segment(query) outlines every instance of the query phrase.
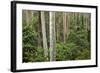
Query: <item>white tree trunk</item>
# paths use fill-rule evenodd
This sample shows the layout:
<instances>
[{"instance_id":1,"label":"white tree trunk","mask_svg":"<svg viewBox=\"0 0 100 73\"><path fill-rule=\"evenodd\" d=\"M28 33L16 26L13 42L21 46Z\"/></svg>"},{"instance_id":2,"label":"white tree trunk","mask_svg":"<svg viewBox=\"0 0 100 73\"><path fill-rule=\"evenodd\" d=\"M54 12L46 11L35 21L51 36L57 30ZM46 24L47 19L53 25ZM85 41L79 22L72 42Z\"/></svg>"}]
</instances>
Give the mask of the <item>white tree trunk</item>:
<instances>
[{"instance_id":1,"label":"white tree trunk","mask_svg":"<svg viewBox=\"0 0 100 73\"><path fill-rule=\"evenodd\" d=\"M47 57L48 55L48 51L47 40L46 35L45 22L45 18L44 13L45 12L41 11L41 23L42 31L43 43L44 52L44 56Z\"/></svg>"},{"instance_id":2,"label":"white tree trunk","mask_svg":"<svg viewBox=\"0 0 100 73\"><path fill-rule=\"evenodd\" d=\"M54 61L55 59L55 45L56 41L55 30L55 13L54 12L50 12L49 15L50 19L49 17L50 21L49 25L50 29L49 28L50 36L50 48L49 46L50 54L50 61Z\"/></svg>"}]
</instances>

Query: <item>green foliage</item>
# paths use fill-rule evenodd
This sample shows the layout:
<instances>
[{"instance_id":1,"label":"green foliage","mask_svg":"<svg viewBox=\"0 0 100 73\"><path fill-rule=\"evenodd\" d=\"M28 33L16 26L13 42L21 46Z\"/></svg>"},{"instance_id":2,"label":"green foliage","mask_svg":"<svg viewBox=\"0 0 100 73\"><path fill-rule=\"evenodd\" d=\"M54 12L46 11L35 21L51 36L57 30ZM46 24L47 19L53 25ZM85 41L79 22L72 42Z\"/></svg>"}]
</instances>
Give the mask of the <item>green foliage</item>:
<instances>
[{"instance_id":1,"label":"green foliage","mask_svg":"<svg viewBox=\"0 0 100 73\"><path fill-rule=\"evenodd\" d=\"M36 45L36 38L37 38L37 35L36 32L32 30L32 28L30 26L25 26L25 27L23 27L23 60L24 60L24 62L31 62L34 57L36 49L35 49L36 46L33 46ZM33 44L35 44L33 45Z\"/></svg>"},{"instance_id":2,"label":"green foliage","mask_svg":"<svg viewBox=\"0 0 100 73\"><path fill-rule=\"evenodd\" d=\"M79 55L78 57L77 55L76 61L78 59L82 60L89 59L91 58L90 53L91 55L90 50L91 49L83 49L83 50Z\"/></svg>"},{"instance_id":3,"label":"green foliage","mask_svg":"<svg viewBox=\"0 0 100 73\"><path fill-rule=\"evenodd\" d=\"M36 57L33 59L37 62L41 62L46 61L46 58L44 56L44 52L43 48L36 48Z\"/></svg>"},{"instance_id":4,"label":"green foliage","mask_svg":"<svg viewBox=\"0 0 100 73\"><path fill-rule=\"evenodd\" d=\"M36 47L38 46L37 42L38 36L37 38L38 34L38 33L32 29L33 28L29 26L25 26L23 29L23 62L40 62L47 61L45 57L44 58L44 53L43 48Z\"/></svg>"},{"instance_id":5,"label":"green foliage","mask_svg":"<svg viewBox=\"0 0 100 73\"><path fill-rule=\"evenodd\" d=\"M82 31L77 31L79 32L71 32L71 35L70 33L68 40L66 41L70 43L71 42L72 42L80 46L80 48L89 48L90 46L88 45L90 45L87 39L87 35L88 36L86 32Z\"/></svg>"},{"instance_id":6,"label":"green foliage","mask_svg":"<svg viewBox=\"0 0 100 73\"><path fill-rule=\"evenodd\" d=\"M91 50L87 49L82 48L84 49L80 49L80 46L79 46L74 43L68 43L64 44L60 43L61 44L57 44L56 49L56 54L57 52L56 57L56 61L60 61L71 60L76 60L89 59L90 57L90 51Z\"/></svg>"},{"instance_id":7,"label":"green foliage","mask_svg":"<svg viewBox=\"0 0 100 73\"><path fill-rule=\"evenodd\" d=\"M34 45L33 44L33 43L36 44L37 40L36 42L37 36L37 32L36 32L32 29L33 28L29 26L25 26L23 29L23 43L26 44ZM25 46L26 45L24 45L24 46Z\"/></svg>"}]
</instances>

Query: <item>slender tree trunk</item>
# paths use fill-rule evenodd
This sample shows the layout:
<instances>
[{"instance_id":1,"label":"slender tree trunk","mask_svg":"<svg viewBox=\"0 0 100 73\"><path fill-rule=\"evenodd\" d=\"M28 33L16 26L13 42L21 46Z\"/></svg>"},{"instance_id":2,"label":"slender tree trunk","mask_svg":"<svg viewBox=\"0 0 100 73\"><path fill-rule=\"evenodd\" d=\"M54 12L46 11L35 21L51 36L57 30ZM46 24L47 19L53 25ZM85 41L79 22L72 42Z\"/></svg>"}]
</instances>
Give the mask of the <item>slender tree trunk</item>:
<instances>
[{"instance_id":1,"label":"slender tree trunk","mask_svg":"<svg viewBox=\"0 0 100 73\"><path fill-rule=\"evenodd\" d=\"M70 15L71 17L72 13L66 13L66 17L67 15L66 20L66 31L67 29L66 34L66 38L67 40L70 33L70 18L71 20Z\"/></svg>"},{"instance_id":2,"label":"slender tree trunk","mask_svg":"<svg viewBox=\"0 0 100 73\"><path fill-rule=\"evenodd\" d=\"M50 29L49 28L50 36L50 49L49 47L50 53L50 61L54 61L55 59L55 51L54 53L55 49L54 51L55 47L56 40L55 31L55 13L53 12L51 12L49 13L50 21L49 25Z\"/></svg>"},{"instance_id":3,"label":"slender tree trunk","mask_svg":"<svg viewBox=\"0 0 100 73\"><path fill-rule=\"evenodd\" d=\"M54 47L53 45L54 49L54 55L53 59L55 62L56 58L56 31L55 18L55 12L53 12L53 41Z\"/></svg>"},{"instance_id":4,"label":"slender tree trunk","mask_svg":"<svg viewBox=\"0 0 100 73\"><path fill-rule=\"evenodd\" d=\"M67 13L63 12L63 42L66 43L66 32L67 34L66 30L67 32L66 20L66 14Z\"/></svg>"},{"instance_id":5,"label":"slender tree trunk","mask_svg":"<svg viewBox=\"0 0 100 73\"><path fill-rule=\"evenodd\" d=\"M41 20L42 32L43 42L44 54L45 57L48 57L48 49L47 42L46 33L45 22L45 18L44 13L45 12L41 11Z\"/></svg>"},{"instance_id":6,"label":"slender tree trunk","mask_svg":"<svg viewBox=\"0 0 100 73\"><path fill-rule=\"evenodd\" d=\"M39 12L38 17L38 21L39 19L37 26L38 24L38 29L37 27L38 33L38 48L42 47L42 38L41 34L42 36L41 29L42 31L41 26L41 12L39 10L38 14Z\"/></svg>"},{"instance_id":7,"label":"slender tree trunk","mask_svg":"<svg viewBox=\"0 0 100 73\"><path fill-rule=\"evenodd\" d=\"M60 23L59 16L60 18L59 13L55 13L56 21L56 40L58 44L59 40L59 35L60 31L59 33L60 28L59 30L60 26Z\"/></svg>"},{"instance_id":8,"label":"slender tree trunk","mask_svg":"<svg viewBox=\"0 0 100 73\"><path fill-rule=\"evenodd\" d=\"M87 21L88 23L87 14L83 14L83 19L86 32L87 32L88 25Z\"/></svg>"},{"instance_id":9,"label":"slender tree trunk","mask_svg":"<svg viewBox=\"0 0 100 73\"><path fill-rule=\"evenodd\" d=\"M91 18L90 20L91 16L90 14L87 14L87 30L90 30Z\"/></svg>"}]
</instances>

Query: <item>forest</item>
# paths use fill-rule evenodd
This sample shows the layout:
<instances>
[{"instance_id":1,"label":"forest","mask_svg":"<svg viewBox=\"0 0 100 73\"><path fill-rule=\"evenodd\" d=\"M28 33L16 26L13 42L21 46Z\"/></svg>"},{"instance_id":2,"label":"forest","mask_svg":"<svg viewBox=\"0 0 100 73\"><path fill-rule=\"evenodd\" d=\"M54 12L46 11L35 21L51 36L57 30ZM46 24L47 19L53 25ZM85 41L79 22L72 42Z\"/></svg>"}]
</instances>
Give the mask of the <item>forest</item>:
<instances>
[{"instance_id":1,"label":"forest","mask_svg":"<svg viewBox=\"0 0 100 73\"><path fill-rule=\"evenodd\" d=\"M23 63L36 62L42 62L57 61L61 61L78 60L86 60L91 59L91 24L91 15L90 13L74 12L65 12L53 11L55 12L49 11L44 11L26 10L22 10L22 54L23 58L22 59Z\"/></svg>"}]
</instances>

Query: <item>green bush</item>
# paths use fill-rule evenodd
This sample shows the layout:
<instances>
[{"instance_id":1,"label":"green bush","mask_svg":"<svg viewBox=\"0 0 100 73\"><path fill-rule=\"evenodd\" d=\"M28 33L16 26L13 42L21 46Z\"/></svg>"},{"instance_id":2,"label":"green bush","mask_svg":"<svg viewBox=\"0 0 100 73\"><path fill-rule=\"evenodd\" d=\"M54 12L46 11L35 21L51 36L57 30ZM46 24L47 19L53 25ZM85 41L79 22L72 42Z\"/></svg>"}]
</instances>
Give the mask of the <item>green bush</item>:
<instances>
[{"instance_id":1,"label":"green bush","mask_svg":"<svg viewBox=\"0 0 100 73\"><path fill-rule=\"evenodd\" d=\"M83 50L79 55L78 57L77 55L76 61L78 59L83 60L90 59L91 58L91 54L90 49L83 49Z\"/></svg>"},{"instance_id":2,"label":"green bush","mask_svg":"<svg viewBox=\"0 0 100 73\"><path fill-rule=\"evenodd\" d=\"M79 60L86 59L90 59L90 49L89 49L85 48L87 49L81 48L80 50L80 45L78 46L77 44L73 43L65 43L67 44L59 43L61 44L57 44L56 47L56 61L60 61L71 60Z\"/></svg>"}]
</instances>

